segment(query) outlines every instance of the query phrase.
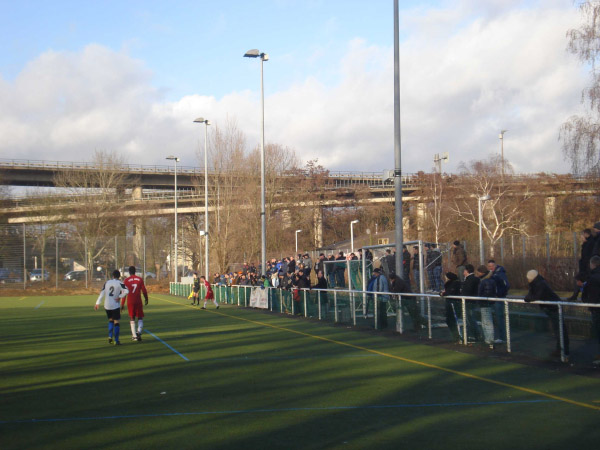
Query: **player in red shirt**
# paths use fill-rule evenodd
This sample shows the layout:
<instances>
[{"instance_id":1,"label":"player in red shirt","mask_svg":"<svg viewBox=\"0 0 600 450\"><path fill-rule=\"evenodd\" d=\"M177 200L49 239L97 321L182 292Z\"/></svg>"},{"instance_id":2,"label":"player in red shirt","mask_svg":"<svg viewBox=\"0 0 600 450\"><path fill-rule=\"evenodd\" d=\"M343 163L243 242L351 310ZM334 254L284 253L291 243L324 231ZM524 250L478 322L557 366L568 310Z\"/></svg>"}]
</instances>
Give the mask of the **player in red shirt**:
<instances>
[{"instance_id":1,"label":"player in red shirt","mask_svg":"<svg viewBox=\"0 0 600 450\"><path fill-rule=\"evenodd\" d=\"M121 311L123 311L126 302L130 319L130 324L132 335L132 340L140 342L142 341L141 332L142 334L144 313L142 304L141 295L143 293L145 300L145 305L148 305L148 296L144 281L141 277L135 275L136 269L133 265L129 269L130 276L123 281L123 282L129 291L128 295L122 300ZM135 323L136 317L138 321L138 328L136 333Z\"/></svg>"},{"instance_id":2,"label":"player in red shirt","mask_svg":"<svg viewBox=\"0 0 600 450\"><path fill-rule=\"evenodd\" d=\"M200 282L203 283L206 289L206 293L203 307L200 309L206 309L206 305L208 300L212 300L216 307L216 309L219 309L219 305L215 298L214 299L214 294L211 286L204 276L200 276Z\"/></svg>"}]
</instances>

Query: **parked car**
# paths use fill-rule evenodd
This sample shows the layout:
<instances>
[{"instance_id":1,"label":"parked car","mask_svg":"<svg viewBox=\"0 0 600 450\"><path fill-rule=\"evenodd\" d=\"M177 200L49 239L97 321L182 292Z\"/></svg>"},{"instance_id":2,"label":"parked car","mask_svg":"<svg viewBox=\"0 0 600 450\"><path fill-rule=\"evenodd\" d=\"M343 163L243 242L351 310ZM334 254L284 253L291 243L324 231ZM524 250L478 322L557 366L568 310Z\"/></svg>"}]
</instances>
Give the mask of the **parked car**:
<instances>
[{"instance_id":1,"label":"parked car","mask_svg":"<svg viewBox=\"0 0 600 450\"><path fill-rule=\"evenodd\" d=\"M125 268L120 269L121 274L123 279L127 277L129 277L129 268L127 267ZM152 272L146 270L145 274L145 278L150 278L154 279L156 278L156 274ZM143 272L142 268L136 267L136 274L140 277Z\"/></svg>"},{"instance_id":2,"label":"parked car","mask_svg":"<svg viewBox=\"0 0 600 450\"><path fill-rule=\"evenodd\" d=\"M70 281L85 280L86 275L86 271L85 270L82 270L78 271L71 271L67 273L64 277L64 281Z\"/></svg>"},{"instance_id":3,"label":"parked car","mask_svg":"<svg viewBox=\"0 0 600 450\"><path fill-rule=\"evenodd\" d=\"M42 281L49 281L50 277L49 271L45 269L42 272L42 269L32 269L29 275L29 278L31 282Z\"/></svg>"}]
</instances>

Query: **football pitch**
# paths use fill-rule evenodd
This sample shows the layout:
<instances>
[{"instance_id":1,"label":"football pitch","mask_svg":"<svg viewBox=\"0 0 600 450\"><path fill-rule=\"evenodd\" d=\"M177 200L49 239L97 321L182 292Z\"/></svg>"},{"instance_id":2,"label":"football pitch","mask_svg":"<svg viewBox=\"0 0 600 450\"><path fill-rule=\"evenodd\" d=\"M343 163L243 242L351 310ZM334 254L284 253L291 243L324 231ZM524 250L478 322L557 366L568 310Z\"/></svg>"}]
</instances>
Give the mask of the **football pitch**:
<instances>
[{"instance_id":1,"label":"football pitch","mask_svg":"<svg viewBox=\"0 0 600 450\"><path fill-rule=\"evenodd\" d=\"M225 305L216 311L211 303L206 311L190 306L187 299L151 293L144 326L143 342L131 342L128 317L122 317L121 347L107 344L107 320L103 309L93 311L95 296L0 297L1 322L0 337L0 449L170 448L249 449L391 448L448 449L597 449L600 441L600 379L592 378L467 354L340 326Z\"/></svg>"}]
</instances>

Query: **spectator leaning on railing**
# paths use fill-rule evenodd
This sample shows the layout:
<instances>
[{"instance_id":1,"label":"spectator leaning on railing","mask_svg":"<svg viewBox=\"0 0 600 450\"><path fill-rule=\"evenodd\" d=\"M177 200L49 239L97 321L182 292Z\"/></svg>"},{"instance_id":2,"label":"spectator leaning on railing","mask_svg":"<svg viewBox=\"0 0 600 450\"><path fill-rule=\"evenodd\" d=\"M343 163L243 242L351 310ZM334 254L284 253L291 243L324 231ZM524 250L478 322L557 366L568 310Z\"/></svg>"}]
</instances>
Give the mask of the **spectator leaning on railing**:
<instances>
[{"instance_id":1,"label":"spectator leaning on railing","mask_svg":"<svg viewBox=\"0 0 600 450\"><path fill-rule=\"evenodd\" d=\"M389 292L389 286L387 278L381 272L380 268L373 269L373 275L368 284L367 291L374 292L383 292L381 293ZM387 327L387 311L388 295L380 294L377 296L378 306L378 321L382 329Z\"/></svg>"},{"instance_id":2,"label":"spectator leaning on railing","mask_svg":"<svg viewBox=\"0 0 600 450\"><path fill-rule=\"evenodd\" d=\"M597 304L600 303L600 256L593 256L590 260L590 271L583 292L582 298L584 302ZM593 331L598 341L597 355L594 357L593 364L596 365L600 365L600 308L591 308L592 323Z\"/></svg>"},{"instance_id":3,"label":"spectator leaning on railing","mask_svg":"<svg viewBox=\"0 0 600 450\"><path fill-rule=\"evenodd\" d=\"M497 298L506 298L510 287L509 284L505 268L503 266L496 264L495 260L489 259L487 264L487 268L492 274L492 279L496 282L497 292ZM493 313L495 320L496 338L495 343L503 343L506 339L506 328L504 308L504 302L495 302L493 306Z\"/></svg>"},{"instance_id":4,"label":"spectator leaning on railing","mask_svg":"<svg viewBox=\"0 0 600 450\"><path fill-rule=\"evenodd\" d=\"M527 302L539 300L542 301L561 302L561 298L555 293L545 279L535 270L529 270L526 275L529 285L529 290L524 299ZM553 331L556 337L556 349L551 356L556 357L561 356L560 345L560 340L559 315L558 306L544 304L539 306L550 319ZM569 340L566 326L563 319L562 325L564 348L564 353L568 361L569 355Z\"/></svg>"},{"instance_id":5,"label":"spectator leaning on railing","mask_svg":"<svg viewBox=\"0 0 600 450\"><path fill-rule=\"evenodd\" d=\"M464 276L464 281L461 286L461 295L468 297L477 297L480 279L474 275L475 270L472 264L466 264L463 274ZM466 308L467 334L469 341L473 342L480 340L480 334L475 316L476 302L472 301L466 301Z\"/></svg>"},{"instance_id":6,"label":"spectator leaning on railing","mask_svg":"<svg viewBox=\"0 0 600 450\"><path fill-rule=\"evenodd\" d=\"M417 306L415 297L401 297L402 308L407 310L411 318L413 326L413 331L418 331L423 326L427 324L427 322L421 315ZM390 274L390 292L397 293L412 293L412 292L408 278L404 279L395 274Z\"/></svg>"},{"instance_id":7,"label":"spectator leaning on railing","mask_svg":"<svg viewBox=\"0 0 600 450\"><path fill-rule=\"evenodd\" d=\"M458 328L457 318L461 313L461 309L459 304L460 300L445 298L445 307L446 323L452 335L454 342L460 342L460 334ZM461 288L461 284L456 274L452 272L447 272L445 275L446 281L444 285L444 288L440 295L443 297L450 296L456 296L460 295Z\"/></svg>"}]
</instances>

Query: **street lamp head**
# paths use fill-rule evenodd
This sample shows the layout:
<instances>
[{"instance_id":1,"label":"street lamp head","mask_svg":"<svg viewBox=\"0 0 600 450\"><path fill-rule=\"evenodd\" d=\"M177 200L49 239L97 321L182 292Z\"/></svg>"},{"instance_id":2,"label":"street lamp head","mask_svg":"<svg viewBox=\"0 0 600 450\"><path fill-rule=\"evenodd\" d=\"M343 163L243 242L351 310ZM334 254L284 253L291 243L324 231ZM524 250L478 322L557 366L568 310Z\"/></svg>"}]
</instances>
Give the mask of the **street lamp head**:
<instances>
[{"instance_id":1,"label":"street lamp head","mask_svg":"<svg viewBox=\"0 0 600 450\"><path fill-rule=\"evenodd\" d=\"M302 231L303 230L297 230L294 232L298 233Z\"/></svg>"},{"instance_id":2,"label":"street lamp head","mask_svg":"<svg viewBox=\"0 0 600 450\"><path fill-rule=\"evenodd\" d=\"M205 123L206 125L210 125L210 121L207 119L205 119L201 117L196 119L192 122L197 123Z\"/></svg>"},{"instance_id":3,"label":"street lamp head","mask_svg":"<svg viewBox=\"0 0 600 450\"><path fill-rule=\"evenodd\" d=\"M244 55L244 57L255 58L256 58L260 57L263 61L267 61L269 60L269 56L265 53L261 53L258 49L252 49L247 51Z\"/></svg>"},{"instance_id":4,"label":"street lamp head","mask_svg":"<svg viewBox=\"0 0 600 450\"><path fill-rule=\"evenodd\" d=\"M181 160L178 157L171 155L165 158L168 160L175 160L173 161L178 162Z\"/></svg>"},{"instance_id":5,"label":"street lamp head","mask_svg":"<svg viewBox=\"0 0 600 450\"><path fill-rule=\"evenodd\" d=\"M244 57L253 57L251 58L259 57L260 55L260 53L258 49L250 49L252 50L248 50L245 54Z\"/></svg>"},{"instance_id":6,"label":"street lamp head","mask_svg":"<svg viewBox=\"0 0 600 450\"><path fill-rule=\"evenodd\" d=\"M351 221L351 224L354 224L359 223L359 220L355 220Z\"/></svg>"},{"instance_id":7,"label":"street lamp head","mask_svg":"<svg viewBox=\"0 0 600 450\"><path fill-rule=\"evenodd\" d=\"M491 196L489 195L484 195L486 196L479 197L479 201L487 201L491 199Z\"/></svg>"},{"instance_id":8,"label":"street lamp head","mask_svg":"<svg viewBox=\"0 0 600 450\"><path fill-rule=\"evenodd\" d=\"M510 130L501 130L500 134L499 135L499 139L503 139L503 135L506 134L504 133Z\"/></svg>"}]
</instances>

